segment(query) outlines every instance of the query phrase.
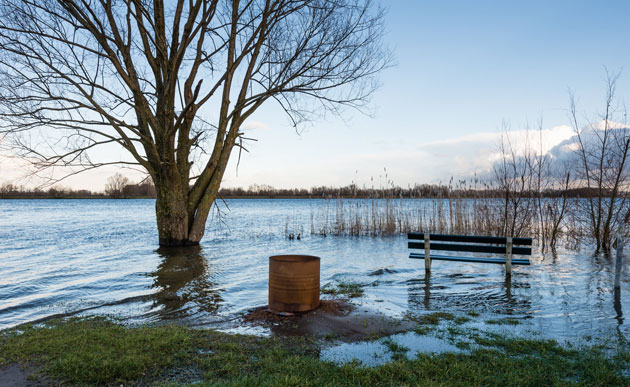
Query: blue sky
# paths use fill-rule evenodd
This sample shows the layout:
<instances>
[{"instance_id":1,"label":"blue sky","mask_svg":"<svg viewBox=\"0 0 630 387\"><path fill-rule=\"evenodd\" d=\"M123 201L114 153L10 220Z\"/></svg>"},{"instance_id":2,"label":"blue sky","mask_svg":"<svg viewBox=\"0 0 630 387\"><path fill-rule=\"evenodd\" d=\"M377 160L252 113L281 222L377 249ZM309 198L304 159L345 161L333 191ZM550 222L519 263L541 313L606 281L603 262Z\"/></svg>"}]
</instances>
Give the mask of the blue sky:
<instances>
[{"instance_id":1,"label":"blue sky","mask_svg":"<svg viewBox=\"0 0 630 387\"><path fill-rule=\"evenodd\" d=\"M372 177L376 185L384 184L384 168L395 184L433 183L481 172L487 168L498 141L497 135L504 120L515 130L524 129L526 121L534 122L542 116L549 148L571 135L568 125L569 87L578 96L581 112L595 113L602 104L606 66L612 72L625 70L618 84L618 96L624 98L630 88L630 1L427 1L396 0L382 3L388 7L385 43L394 53L396 65L381 74L382 87L372 98L370 117L351 110L345 111L342 119L330 116L305 124L298 135L277 107L267 105L246 124L246 135L259 139L243 157L236 175L235 156L226 174L224 185L246 187L252 184L268 184L280 187L307 187L319 185L371 184ZM69 186L100 189L113 170L106 170L66 182Z\"/></svg>"},{"instance_id":2,"label":"blue sky","mask_svg":"<svg viewBox=\"0 0 630 387\"><path fill-rule=\"evenodd\" d=\"M630 2L562 1L493 2L473 1L390 1L388 6L386 43L396 55L396 65L382 74L382 87L374 96L372 103L373 114L370 118L349 110L342 120L330 118L307 124L300 136L296 135L276 110L269 109L255 117L256 124L267 128L251 130L250 134L259 140L242 161L237 178L232 165L226 176L226 185L243 186L254 183L284 186L340 185L353 181L370 185L372 178L384 185L384 167L393 181L401 185L446 181L452 176L461 177L487 169L497 146L497 135L505 120L517 132L542 117L550 147L571 135L568 125L569 89L574 91L584 114L595 113L602 106L606 68L614 72L630 67L630 25L627 21ZM622 98L630 87L630 73L619 80L618 95Z\"/></svg>"}]
</instances>

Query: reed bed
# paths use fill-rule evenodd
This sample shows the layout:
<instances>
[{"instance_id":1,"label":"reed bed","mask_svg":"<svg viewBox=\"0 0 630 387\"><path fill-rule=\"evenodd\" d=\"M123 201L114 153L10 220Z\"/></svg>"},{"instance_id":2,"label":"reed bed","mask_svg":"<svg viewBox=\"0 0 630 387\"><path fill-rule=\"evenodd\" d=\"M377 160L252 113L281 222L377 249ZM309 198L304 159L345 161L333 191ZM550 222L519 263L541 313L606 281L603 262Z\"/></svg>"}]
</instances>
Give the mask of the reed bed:
<instances>
[{"instance_id":1,"label":"reed bed","mask_svg":"<svg viewBox=\"0 0 630 387\"><path fill-rule=\"evenodd\" d=\"M501 206L499 202L488 199L481 201L466 199L445 200L441 199L394 199L388 198L356 199L336 198L327 201L325 206L317 206L316 210L311 209L311 232L315 234L329 235L370 236L387 236L427 230L442 233L477 234L495 234L502 226L500 215Z\"/></svg>"},{"instance_id":2,"label":"reed bed","mask_svg":"<svg viewBox=\"0 0 630 387\"><path fill-rule=\"evenodd\" d=\"M561 204L552 198L544 199L542 203L530 198L522 198L518 208L514 209L512 204L508 203L503 199L483 197L463 198L420 198L416 199L381 197L366 199L358 199L338 197L333 199L311 199L315 201L326 200L325 205L311 205L310 222L310 233L317 235L382 237L405 234L411 232L425 232L455 234L503 236L507 235L532 237L540 244L543 237L552 233L544 228L552 227L552 222L541 222L538 215L549 217L549 213L553 214ZM571 199L567 204L567 214L561 219L555 239L564 242L565 247L577 247L585 235L586 229L583 221L574 210L579 199Z\"/></svg>"}]
</instances>

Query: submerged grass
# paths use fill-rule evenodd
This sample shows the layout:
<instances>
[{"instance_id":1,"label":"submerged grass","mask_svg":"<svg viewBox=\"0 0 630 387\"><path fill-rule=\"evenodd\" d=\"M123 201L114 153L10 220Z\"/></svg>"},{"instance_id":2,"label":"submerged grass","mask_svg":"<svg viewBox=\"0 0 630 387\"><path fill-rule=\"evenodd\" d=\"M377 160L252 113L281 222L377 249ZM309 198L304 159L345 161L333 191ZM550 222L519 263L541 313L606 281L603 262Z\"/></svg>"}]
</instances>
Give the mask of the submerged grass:
<instances>
[{"instance_id":1,"label":"submerged grass","mask_svg":"<svg viewBox=\"0 0 630 387\"><path fill-rule=\"evenodd\" d=\"M342 282L335 285L327 285L321 288L321 293L324 294L339 297L357 298L362 296L364 293L363 285L358 283L346 283Z\"/></svg>"},{"instance_id":2,"label":"submerged grass","mask_svg":"<svg viewBox=\"0 0 630 387\"><path fill-rule=\"evenodd\" d=\"M460 324L464 324L472 320L470 317L462 316L460 316L454 319L454 321L455 323Z\"/></svg>"},{"instance_id":3,"label":"submerged grass","mask_svg":"<svg viewBox=\"0 0 630 387\"><path fill-rule=\"evenodd\" d=\"M571 355L573 352L571 349L560 346L555 340L545 339L538 339L518 338L510 337L505 335L489 332L487 332L482 335L478 334L473 334L473 338L476 344L488 347L494 347L502 350L511 355L519 355L558 356L562 357Z\"/></svg>"},{"instance_id":4,"label":"submerged grass","mask_svg":"<svg viewBox=\"0 0 630 387\"><path fill-rule=\"evenodd\" d=\"M416 322L421 325L437 325L443 320L450 321L457 320L454 314L446 312L434 312L432 313L426 314L418 316L408 316L409 319Z\"/></svg>"},{"instance_id":5,"label":"submerged grass","mask_svg":"<svg viewBox=\"0 0 630 387\"><path fill-rule=\"evenodd\" d=\"M486 324L497 325L519 325L521 321L515 318L511 318L507 317L509 318L493 319L486 320Z\"/></svg>"},{"instance_id":6,"label":"submerged grass","mask_svg":"<svg viewBox=\"0 0 630 387\"><path fill-rule=\"evenodd\" d=\"M410 349L397 343L393 339L388 338L383 341L392 355L392 359L396 361L403 360L407 358L406 354Z\"/></svg>"},{"instance_id":7,"label":"submerged grass","mask_svg":"<svg viewBox=\"0 0 630 387\"><path fill-rule=\"evenodd\" d=\"M318 354L321 343L302 338L264 338L227 334L172 325L162 326L125 327L101 318L60 321L6 331L0 335L0 364L39 364L47 376L71 385L107 385L122 384L179 385L196 382L206 385L301 385L446 385L459 386L482 385L630 385L629 379L622 374L630 359L628 351L610 357L597 348L565 348L552 341L509 338L497 335L476 335L475 340L481 347L464 354L419 355L414 359L406 359L406 348L390 343L389 348L395 356L392 363L370 368L353 363L342 366L319 360ZM180 375L196 375L192 379Z\"/></svg>"}]
</instances>

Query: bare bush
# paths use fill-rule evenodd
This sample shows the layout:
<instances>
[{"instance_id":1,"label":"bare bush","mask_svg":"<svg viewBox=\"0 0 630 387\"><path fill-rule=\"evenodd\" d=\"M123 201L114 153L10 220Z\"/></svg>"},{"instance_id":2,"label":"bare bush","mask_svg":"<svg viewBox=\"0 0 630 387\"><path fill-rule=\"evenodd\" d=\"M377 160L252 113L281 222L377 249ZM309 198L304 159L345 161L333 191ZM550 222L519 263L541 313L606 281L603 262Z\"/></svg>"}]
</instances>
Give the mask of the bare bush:
<instances>
[{"instance_id":1,"label":"bare bush","mask_svg":"<svg viewBox=\"0 0 630 387\"><path fill-rule=\"evenodd\" d=\"M596 250L610 251L616 228L620 227L620 220L628 211L628 203L627 196L624 191L627 187L629 178L628 169L628 157L630 149L630 130L627 126L625 120L626 114L625 109L621 109L615 95L619 74L607 74L606 90L603 110L598 116L599 120L594 124L593 118L587 118L586 125L579 119L575 98L571 96L570 116L576 138L576 161L574 170L579 184L588 191L588 196L579 202L580 215L585 217L596 245ZM614 122L620 118L622 122Z\"/></svg>"},{"instance_id":2,"label":"bare bush","mask_svg":"<svg viewBox=\"0 0 630 387\"><path fill-rule=\"evenodd\" d=\"M119 198L125 198L125 188L129 183L129 179L121 174L119 172L108 178L107 183L105 186L105 192L109 197L118 199Z\"/></svg>"}]
</instances>

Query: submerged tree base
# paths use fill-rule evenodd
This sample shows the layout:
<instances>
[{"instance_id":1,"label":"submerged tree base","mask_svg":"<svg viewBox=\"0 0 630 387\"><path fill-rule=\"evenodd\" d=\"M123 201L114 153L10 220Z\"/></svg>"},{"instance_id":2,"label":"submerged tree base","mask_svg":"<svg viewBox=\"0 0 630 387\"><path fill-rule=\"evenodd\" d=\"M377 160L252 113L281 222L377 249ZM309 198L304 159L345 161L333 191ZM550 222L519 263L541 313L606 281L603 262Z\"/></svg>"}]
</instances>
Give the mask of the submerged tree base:
<instances>
[{"instance_id":1,"label":"submerged tree base","mask_svg":"<svg viewBox=\"0 0 630 387\"><path fill-rule=\"evenodd\" d=\"M341 366L318 359L322 343L307 337L269 338L229 334L172 325L158 326L126 327L103 318L89 318L50 322L43 326L28 326L5 331L0 336L0 378L22 365L32 367L17 372L35 372L34 378L62 381L72 385L100 384L179 385L190 383L237 385L525 385L630 385L627 370L630 364L630 351L620 351L613 355L596 346L576 348L564 347L551 340L531 340L490 336L485 338L484 347L463 354L419 355L413 360L400 355L391 363L372 368L353 363Z\"/></svg>"},{"instance_id":2,"label":"submerged tree base","mask_svg":"<svg viewBox=\"0 0 630 387\"><path fill-rule=\"evenodd\" d=\"M162 248L173 248L184 247L199 246L201 242L184 239L163 238L159 238L159 246Z\"/></svg>"}]
</instances>

